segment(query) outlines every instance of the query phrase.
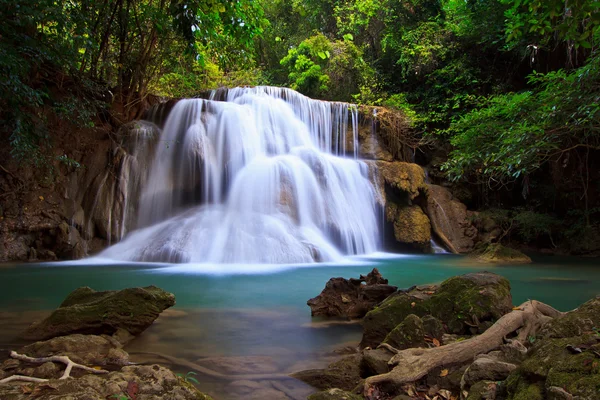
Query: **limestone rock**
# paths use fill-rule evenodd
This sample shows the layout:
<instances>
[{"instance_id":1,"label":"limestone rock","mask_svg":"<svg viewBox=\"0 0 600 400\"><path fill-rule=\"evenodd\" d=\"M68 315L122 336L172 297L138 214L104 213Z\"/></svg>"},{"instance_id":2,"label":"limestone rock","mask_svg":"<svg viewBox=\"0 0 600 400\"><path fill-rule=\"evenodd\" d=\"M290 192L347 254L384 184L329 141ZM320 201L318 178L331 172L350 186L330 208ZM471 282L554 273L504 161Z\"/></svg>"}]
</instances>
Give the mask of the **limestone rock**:
<instances>
[{"instance_id":1,"label":"limestone rock","mask_svg":"<svg viewBox=\"0 0 600 400\"><path fill-rule=\"evenodd\" d=\"M458 200L454 198L450 191L442 186L434 185L427 185L427 213L433 225L437 227L446 237L451 243L458 253L467 253L473 250L478 231L471 221L466 206Z\"/></svg>"},{"instance_id":2,"label":"limestone rock","mask_svg":"<svg viewBox=\"0 0 600 400\"><path fill-rule=\"evenodd\" d=\"M397 193L406 195L408 199L412 200L416 198L422 191L426 190L425 179L425 175L423 170L419 165L410 163L400 162L395 162L377 161L376 164L379 174L384 184Z\"/></svg>"},{"instance_id":3,"label":"limestone rock","mask_svg":"<svg viewBox=\"0 0 600 400\"><path fill-rule=\"evenodd\" d=\"M382 278L378 270L375 268L366 277L362 276L358 279L333 278L328 281L324 289L317 297L311 299L306 303L311 307L311 316L317 316L359 318L364 316L374 306L382 301L397 290L397 287L388 285L386 280Z\"/></svg>"},{"instance_id":4,"label":"limestone rock","mask_svg":"<svg viewBox=\"0 0 600 400\"><path fill-rule=\"evenodd\" d=\"M429 218L418 205L400 206L388 202L386 205L386 219L393 224L395 238L398 242L412 245L418 248L422 248L430 245L431 237L431 226Z\"/></svg>"},{"instance_id":5,"label":"limestone rock","mask_svg":"<svg viewBox=\"0 0 600 400\"><path fill-rule=\"evenodd\" d=\"M544 325L541 330L539 336L546 338L557 338L577 336L591 332L595 328L600 330L600 295L582 305L576 309L552 320Z\"/></svg>"},{"instance_id":6,"label":"limestone rock","mask_svg":"<svg viewBox=\"0 0 600 400\"><path fill-rule=\"evenodd\" d=\"M389 367L388 363L393 355L391 352L384 348L378 348L380 349L366 350L363 351L363 357L361 363L361 369L364 370L365 374L369 376L381 374L389 372Z\"/></svg>"},{"instance_id":7,"label":"limestone rock","mask_svg":"<svg viewBox=\"0 0 600 400\"><path fill-rule=\"evenodd\" d=\"M110 398L127 398L127 388L131 385L137 389L136 399L153 400L211 400L211 398L197 390L194 386L178 377L171 371L158 365L150 365L148 366L131 366L123 367L120 371L102 375L84 375L76 379L56 380L51 381L52 388L41 387L36 399L45 400L73 399L102 400ZM0 385L0 399L25 400L31 398L31 394L24 392L18 382L14 384Z\"/></svg>"},{"instance_id":8,"label":"limestone rock","mask_svg":"<svg viewBox=\"0 0 600 400\"><path fill-rule=\"evenodd\" d=\"M445 332L442 322L438 319L430 315L426 315L421 318L425 334L431 338L435 338L436 339L441 340Z\"/></svg>"},{"instance_id":9,"label":"limestone rock","mask_svg":"<svg viewBox=\"0 0 600 400\"><path fill-rule=\"evenodd\" d=\"M532 262L531 258L524 254L518 250L506 247L498 243L490 243L488 244L482 244L477 246L477 248L468 256L479 262L490 263L513 264L527 264Z\"/></svg>"},{"instance_id":10,"label":"limestone rock","mask_svg":"<svg viewBox=\"0 0 600 400\"><path fill-rule=\"evenodd\" d=\"M389 297L379 305L366 314L362 322L363 326L363 336L360 347L375 347L401 322L410 314L418 316L430 315L442 321L450 333L460 334L469 333L473 329L477 332L478 322L495 321L512 309L512 300L510 292L510 285L507 279L495 274L486 272L468 274L451 278L443 282L436 291L421 291L414 289L408 292L399 292Z\"/></svg>"},{"instance_id":11,"label":"limestone rock","mask_svg":"<svg viewBox=\"0 0 600 400\"><path fill-rule=\"evenodd\" d=\"M106 334L111 335L121 328L136 336L152 324L161 312L175 304L175 295L153 286L142 288L130 288L119 291L98 292L88 287L79 288L72 292L63 302L48 318L29 327L23 335L28 340L43 340L59 336L76 333L89 334Z\"/></svg>"},{"instance_id":12,"label":"limestone rock","mask_svg":"<svg viewBox=\"0 0 600 400\"><path fill-rule=\"evenodd\" d=\"M356 354L344 358L331 364L326 369L316 369L297 372L291 375L292 377L300 380L318 389L323 390L338 388L344 390L350 391L361 381L360 368L361 354Z\"/></svg>"},{"instance_id":13,"label":"limestone rock","mask_svg":"<svg viewBox=\"0 0 600 400\"><path fill-rule=\"evenodd\" d=\"M470 365L464 374L462 379L463 387L470 387L481 381L500 381L506 379L517 367L516 365L488 358L478 358Z\"/></svg>"},{"instance_id":14,"label":"limestone rock","mask_svg":"<svg viewBox=\"0 0 600 400\"><path fill-rule=\"evenodd\" d=\"M383 342L399 350L416 347L427 347L425 340L425 333L423 323L419 317L413 314L409 314L406 318L391 331L386 337Z\"/></svg>"},{"instance_id":15,"label":"limestone rock","mask_svg":"<svg viewBox=\"0 0 600 400\"><path fill-rule=\"evenodd\" d=\"M306 400L360 400L363 398L360 396L340 389L334 388L328 390L315 393L309 396Z\"/></svg>"},{"instance_id":16,"label":"limestone rock","mask_svg":"<svg viewBox=\"0 0 600 400\"><path fill-rule=\"evenodd\" d=\"M470 388L466 400L494 400L497 398L496 395L498 388L498 383L494 381L480 381Z\"/></svg>"},{"instance_id":17,"label":"limestone rock","mask_svg":"<svg viewBox=\"0 0 600 400\"><path fill-rule=\"evenodd\" d=\"M119 365L121 366L129 364L129 357L127 353L121 349L120 343L110 337L105 336L74 334L72 335L62 336L43 341L38 342L25 346L17 352L35 358L57 355L66 356L75 362L86 365Z\"/></svg>"}]
</instances>

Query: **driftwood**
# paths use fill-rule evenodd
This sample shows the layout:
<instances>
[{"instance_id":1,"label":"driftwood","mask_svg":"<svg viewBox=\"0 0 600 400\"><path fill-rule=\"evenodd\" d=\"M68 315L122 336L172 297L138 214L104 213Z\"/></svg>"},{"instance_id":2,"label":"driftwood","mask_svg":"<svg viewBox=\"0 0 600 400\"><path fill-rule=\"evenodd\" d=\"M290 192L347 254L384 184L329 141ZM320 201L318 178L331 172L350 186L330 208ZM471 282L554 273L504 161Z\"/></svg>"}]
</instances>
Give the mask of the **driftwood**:
<instances>
[{"instance_id":1,"label":"driftwood","mask_svg":"<svg viewBox=\"0 0 600 400\"><path fill-rule=\"evenodd\" d=\"M503 344L506 336L518 331L516 340L523 342L548 320L564 314L545 304L537 301L527 301L499 319L496 323L482 334L467 340L433 348L412 348L400 351L395 349L392 350L395 354L388 363L395 368L387 373L367 378L364 384L364 394L368 393L378 386L383 385L391 385L398 387L406 383L417 381L436 368L446 365L465 363L473 359L476 355L489 352Z\"/></svg>"},{"instance_id":2,"label":"driftwood","mask_svg":"<svg viewBox=\"0 0 600 400\"><path fill-rule=\"evenodd\" d=\"M59 379L66 379L70 377L70 374L73 368L77 368L96 374L105 374L109 372L108 370L97 369L85 366L74 362L65 356L54 356L37 358L29 357L25 355L21 355L14 351L11 351L10 356L15 359L27 362L41 364L48 362L59 362L65 364L66 368L63 374ZM18 375L14 375L0 380L0 384L15 381L24 381L37 383L50 381L47 379Z\"/></svg>"}]
</instances>

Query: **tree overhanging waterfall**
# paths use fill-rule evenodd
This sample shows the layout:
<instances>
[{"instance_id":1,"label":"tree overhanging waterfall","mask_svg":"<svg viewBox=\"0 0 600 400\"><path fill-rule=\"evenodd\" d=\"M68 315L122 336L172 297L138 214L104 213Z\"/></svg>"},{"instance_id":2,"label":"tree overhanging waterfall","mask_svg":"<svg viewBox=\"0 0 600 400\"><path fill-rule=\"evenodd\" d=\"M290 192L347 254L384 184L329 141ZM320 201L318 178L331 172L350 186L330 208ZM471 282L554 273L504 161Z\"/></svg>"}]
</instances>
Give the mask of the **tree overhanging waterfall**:
<instances>
[{"instance_id":1,"label":"tree overhanging waterfall","mask_svg":"<svg viewBox=\"0 0 600 400\"><path fill-rule=\"evenodd\" d=\"M121 260L189 263L302 263L338 260L345 255L369 253L378 250L379 230L376 209L377 191L370 180L368 165L356 159L357 139L357 109L351 105L313 100L288 89L269 87L229 89L225 101L191 99L179 101L170 113L160 134L153 144L142 146L136 157L137 168L127 168L130 193L123 194L125 201L120 223L123 232L130 231L122 241L102 252L99 256Z\"/></svg>"}]
</instances>

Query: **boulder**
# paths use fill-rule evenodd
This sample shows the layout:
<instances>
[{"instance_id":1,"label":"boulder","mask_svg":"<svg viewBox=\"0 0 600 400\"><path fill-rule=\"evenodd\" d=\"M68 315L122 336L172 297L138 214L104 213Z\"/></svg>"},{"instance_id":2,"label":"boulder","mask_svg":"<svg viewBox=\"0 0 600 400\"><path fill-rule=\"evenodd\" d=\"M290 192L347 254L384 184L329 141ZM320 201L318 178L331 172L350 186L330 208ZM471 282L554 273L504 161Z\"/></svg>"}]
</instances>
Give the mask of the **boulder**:
<instances>
[{"instance_id":1,"label":"boulder","mask_svg":"<svg viewBox=\"0 0 600 400\"><path fill-rule=\"evenodd\" d=\"M387 202L385 210L387 221L393 223L394 236L398 242L408 244L418 248L423 248L430 246L431 236L431 227L429 219L419 205L400 206L395 203Z\"/></svg>"},{"instance_id":2,"label":"boulder","mask_svg":"<svg viewBox=\"0 0 600 400\"><path fill-rule=\"evenodd\" d=\"M357 395L340 389L334 388L324 391L318 392L308 396L307 400L363 400L362 396Z\"/></svg>"},{"instance_id":3,"label":"boulder","mask_svg":"<svg viewBox=\"0 0 600 400\"><path fill-rule=\"evenodd\" d=\"M495 274L486 272L468 274L451 278L443 282L437 290L425 290L413 289L407 292L399 292L389 297L379 305L366 314L362 322L363 328L363 336L360 347L376 347L400 323L410 314L418 316L430 315L442 321L450 333L460 334L481 332L488 325L483 322L497 320L503 315L512 310L512 300L510 292L510 284L507 279Z\"/></svg>"},{"instance_id":4,"label":"boulder","mask_svg":"<svg viewBox=\"0 0 600 400\"><path fill-rule=\"evenodd\" d=\"M361 363L361 369L365 374L367 376L377 375L389 372L389 367L388 363L394 354L384 348L372 349L374 350L367 349L363 350L363 357Z\"/></svg>"},{"instance_id":5,"label":"boulder","mask_svg":"<svg viewBox=\"0 0 600 400\"><path fill-rule=\"evenodd\" d=\"M200 392L191 384L168 369L157 365L150 365L146 366L127 366L118 371L103 375L87 374L76 379L52 380L45 384L39 384L33 389L36 393L35 398L41 400L66 399L107 400L105 399L134 398L148 400L170 399L175 400L211 400L211 397ZM24 390L20 383L0 385L0 399L20 400L32 399L32 394Z\"/></svg>"},{"instance_id":6,"label":"boulder","mask_svg":"<svg viewBox=\"0 0 600 400\"><path fill-rule=\"evenodd\" d=\"M427 347L427 343L425 341L425 332L422 320L417 316L413 314L409 314L406 318L391 331L382 342L400 350L417 347Z\"/></svg>"},{"instance_id":7,"label":"boulder","mask_svg":"<svg viewBox=\"0 0 600 400\"><path fill-rule=\"evenodd\" d=\"M122 348L121 344L111 337L105 336L74 334L73 335L63 336L50 339L51 340L37 342L26 346L16 352L35 358L45 357L57 355L66 356L75 362L86 365L114 365L123 366L129 364L129 355Z\"/></svg>"},{"instance_id":8,"label":"boulder","mask_svg":"<svg viewBox=\"0 0 600 400\"><path fill-rule=\"evenodd\" d=\"M366 277L361 275L360 279L355 279L333 278L328 281L324 289L317 297L311 299L306 303L311 307L311 316L359 318L363 317L372 308L397 290L397 287L393 286L387 284L387 280L382 277L378 270L375 268Z\"/></svg>"},{"instance_id":9,"label":"boulder","mask_svg":"<svg viewBox=\"0 0 600 400\"><path fill-rule=\"evenodd\" d=\"M334 388L338 388L343 390L350 391L357 386L361 379L360 361L362 357L359 353L345 358L331 364L326 369L315 369L302 371L291 374L291 377L298 379L320 390L325 390Z\"/></svg>"},{"instance_id":10,"label":"boulder","mask_svg":"<svg viewBox=\"0 0 600 400\"><path fill-rule=\"evenodd\" d=\"M498 397L496 396L498 389L498 382L492 381L480 381L470 388L466 400L494 400Z\"/></svg>"},{"instance_id":11,"label":"boulder","mask_svg":"<svg viewBox=\"0 0 600 400\"><path fill-rule=\"evenodd\" d=\"M600 329L600 296L596 296L576 309L552 320L544 325L538 335L543 338L556 338L571 337L593 332L595 327L597 333Z\"/></svg>"},{"instance_id":12,"label":"boulder","mask_svg":"<svg viewBox=\"0 0 600 400\"><path fill-rule=\"evenodd\" d=\"M469 254L469 257L478 262L487 263L512 264L527 264L532 262L531 258L524 254L518 250L504 246L498 243L482 243L477 246L473 252Z\"/></svg>"},{"instance_id":13,"label":"boulder","mask_svg":"<svg viewBox=\"0 0 600 400\"><path fill-rule=\"evenodd\" d=\"M88 334L103 334L111 335L121 328L136 336L149 327L162 311L174 305L175 301L174 295L154 286L142 288L129 288L118 291L112 291L98 292L88 287L79 288L72 292L54 312L44 320L34 324L27 329L23 335L28 340L44 340L59 336L77 333Z\"/></svg>"},{"instance_id":14,"label":"boulder","mask_svg":"<svg viewBox=\"0 0 600 400\"><path fill-rule=\"evenodd\" d=\"M449 190L441 186L429 184L427 194L427 214L433 226L444 235L458 253L467 253L473 250L478 232L476 228L473 224L466 206L454 197Z\"/></svg>"},{"instance_id":15,"label":"boulder","mask_svg":"<svg viewBox=\"0 0 600 400\"><path fill-rule=\"evenodd\" d=\"M441 340L445 332L442 322L438 319L430 315L426 315L421 318L426 336L440 340Z\"/></svg>"},{"instance_id":16,"label":"boulder","mask_svg":"<svg viewBox=\"0 0 600 400\"><path fill-rule=\"evenodd\" d=\"M485 357L482 357L477 359L468 367L463 376L461 384L462 388L469 388L477 383L481 381L500 381L505 379L509 376L511 372L515 370L517 366L513 364L500 361Z\"/></svg>"},{"instance_id":17,"label":"boulder","mask_svg":"<svg viewBox=\"0 0 600 400\"><path fill-rule=\"evenodd\" d=\"M384 184L378 187L389 189L398 196L406 197L408 200L412 200L419 196L420 193L426 191L425 176L423 169L417 164L402 162L395 162L377 161L375 164L377 168L380 182Z\"/></svg>"}]
</instances>

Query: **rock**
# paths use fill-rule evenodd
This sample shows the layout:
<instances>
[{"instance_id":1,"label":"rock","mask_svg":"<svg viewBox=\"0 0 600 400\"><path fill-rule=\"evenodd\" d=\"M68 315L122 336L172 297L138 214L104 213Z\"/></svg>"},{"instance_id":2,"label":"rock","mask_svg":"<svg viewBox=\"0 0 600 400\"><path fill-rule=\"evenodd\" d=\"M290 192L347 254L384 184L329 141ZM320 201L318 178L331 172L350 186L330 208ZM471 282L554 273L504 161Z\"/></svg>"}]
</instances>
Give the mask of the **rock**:
<instances>
[{"instance_id":1,"label":"rock","mask_svg":"<svg viewBox=\"0 0 600 400\"><path fill-rule=\"evenodd\" d=\"M362 397L346 391L340 389L334 388L328 390L315 393L309 396L306 400L362 400Z\"/></svg>"},{"instance_id":2,"label":"rock","mask_svg":"<svg viewBox=\"0 0 600 400\"><path fill-rule=\"evenodd\" d=\"M362 276L358 279L333 278L328 281L324 289L317 297L311 299L306 303L311 307L311 316L317 316L358 318L362 317L371 309L398 289L395 286L387 285L387 280L383 279L378 271L375 267L366 277ZM362 282L367 282L363 286Z\"/></svg>"},{"instance_id":3,"label":"rock","mask_svg":"<svg viewBox=\"0 0 600 400\"><path fill-rule=\"evenodd\" d=\"M404 207L388 202L386 205L386 219L393 224L394 232L394 236L398 242L408 244L418 248L423 248L430 246L431 236L431 227L429 218L418 205L404 206Z\"/></svg>"},{"instance_id":4,"label":"rock","mask_svg":"<svg viewBox=\"0 0 600 400\"><path fill-rule=\"evenodd\" d=\"M507 279L495 274L486 272L468 274L451 278L443 282L437 291L425 291L413 290L409 292L399 292L391 296L366 314L362 322L363 328L363 336L360 347L375 347L401 322L410 314L418 316L430 315L440 320L446 325L449 332L457 334L469 333L471 328L477 330L478 323L486 321L495 321L505 314L512 310L512 300L510 292L510 285Z\"/></svg>"},{"instance_id":5,"label":"rock","mask_svg":"<svg viewBox=\"0 0 600 400\"><path fill-rule=\"evenodd\" d=\"M297 372L290 375L292 377L300 380L320 390L325 390L335 388L351 391L360 382L361 378L360 364L362 356L359 353L342 359L331 364L326 369L316 369Z\"/></svg>"},{"instance_id":6,"label":"rock","mask_svg":"<svg viewBox=\"0 0 600 400\"><path fill-rule=\"evenodd\" d=\"M489 263L514 264L527 264L532 262L531 258L524 254L518 250L506 247L498 243L482 243L476 247L476 249L468 256L478 262Z\"/></svg>"},{"instance_id":7,"label":"rock","mask_svg":"<svg viewBox=\"0 0 600 400\"><path fill-rule=\"evenodd\" d=\"M430 315L424 315L421 319L426 336L440 340L441 340L445 332L442 322L438 319Z\"/></svg>"},{"instance_id":8,"label":"rock","mask_svg":"<svg viewBox=\"0 0 600 400\"><path fill-rule=\"evenodd\" d=\"M62 374L61 369L58 364L51 362L47 362L34 369L33 376L40 378L48 379L52 379L59 378Z\"/></svg>"},{"instance_id":9,"label":"rock","mask_svg":"<svg viewBox=\"0 0 600 400\"><path fill-rule=\"evenodd\" d=\"M498 387L498 383L493 381L480 381L471 387L465 400L495 400Z\"/></svg>"},{"instance_id":10,"label":"rock","mask_svg":"<svg viewBox=\"0 0 600 400\"><path fill-rule=\"evenodd\" d=\"M72 334L74 335L63 336L50 339L51 340L37 342L26 346L20 349L18 353L37 358L58 355L66 356L75 362L86 365L117 365L121 366L129 364L129 356L121 347L120 343L109 337L105 337L93 335Z\"/></svg>"},{"instance_id":11,"label":"rock","mask_svg":"<svg viewBox=\"0 0 600 400\"><path fill-rule=\"evenodd\" d=\"M516 365L488 358L478 358L468 367L463 376L461 386L464 388L468 388L480 381L500 381L506 379L517 367Z\"/></svg>"},{"instance_id":12,"label":"rock","mask_svg":"<svg viewBox=\"0 0 600 400\"><path fill-rule=\"evenodd\" d=\"M529 351L527 357L516 370L511 373L507 380L508 400L538 400L550 398L550 388L555 387L560 388L566 392L563 396L571 395L583 399L597 399L600 388L600 360L596 354L600 352L600 339L594 334L587 334L579 336L564 338L548 338L537 340L534 345ZM580 353L574 354L568 350L569 346L584 350ZM554 393L555 398L560 394Z\"/></svg>"},{"instance_id":13,"label":"rock","mask_svg":"<svg viewBox=\"0 0 600 400\"><path fill-rule=\"evenodd\" d=\"M104 375L87 374L75 379L55 380L51 381L51 388L40 386L40 394L35 398L40 400L61 399L71 399L104 400L110 398L129 398L127 394L128 386L137 388L136 399L153 400L169 399L174 400L211 400L210 397L200 392L191 384L176 376L172 371L157 365L149 366L131 366L123 367L121 371L111 373ZM21 383L0 385L0 399L20 400L30 399L32 394L26 393L21 389Z\"/></svg>"},{"instance_id":14,"label":"rock","mask_svg":"<svg viewBox=\"0 0 600 400\"><path fill-rule=\"evenodd\" d=\"M196 362L201 365L218 372L225 374L266 374L279 372L280 368L272 358L267 356L232 356L228 357L207 357L199 359Z\"/></svg>"},{"instance_id":15,"label":"rock","mask_svg":"<svg viewBox=\"0 0 600 400\"><path fill-rule=\"evenodd\" d=\"M377 161L376 163L378 174L384 185L380 185L381 189L385 185L397 194L406 196L410 200L414 199L427 189L425 182L425 174L423 170L419 165L405 162L395 162Z\"/></svg>"},{"instance_id":16,"label":"rock","mask_svg":"<svg viewBox=\"0 0 600 400\"><path fill-rule=\"evenodd\" d=\"M388 363L394 354L383 348L378 349L370 350L363 350L363 357L361 363L361 370L365 372L363 373L367 376L377 375L389 372L389 367Z\"/></svg>"},{"instance_id":17,"label":"rock","mask_svg":"<svg viewBox=\"0 0 600 400\"><path fill-rule=\"evenodd\" d=\"M427 186L427 214L433 225L446 236L458 253L467 253L473 250L478 231L473 224L466 206L454 197L449 190L441 186L431 184Z\"/></svg>"},{"instance_id":18,"label":"rock","mask_svg":"<svg viewBox=\"0 0 600 400\"><path fill-rule=\"evenodd\" d=\"M72 292L63 302L48 318L29 327L23 335L28 340L43 340L63 335L67 335L75 333L90 334L103 334L112 335L120 328L124 329L134 335L141 333L154 321L163 310L176 304L174 295L154 286L142 288L130 288L119 291L98 292L88 287L79 288Z\"/></svg>"},{"instance_id":19,"label":"rock","mask_svg":"<svg viewBox=\"0 0 600 400\"><path fill-rule=\"evenodd\" d=\"M544 325L538 335L544 338L557 338L577 336L590 332L595 328L600 330L600 295L582 305L576 309L552 320Z\"/></svg>"},{"instance_id":20,"label":"rock","mask_svg":"<svg viewBox=\"0 0 600 400\"><path fill-rule=\"evenodd\" d=\"M416 347L427 347L425 340L425 333L422 321L419 317L413 314L409 314L406 318L391 331L386 337L383 342L399 350Z\"/></svg>"},{"instance_id":21,"label":"rock","mask_svg":"<svg viewBox=\"0 0 600 400\"><path fill-rule=\"evenodd\" d=\"M558 387L553 386L548 388L547 393L548 400L574 400L574 399L573 395L572 395L563 389Z\"/></svg>"}]
</instances>

